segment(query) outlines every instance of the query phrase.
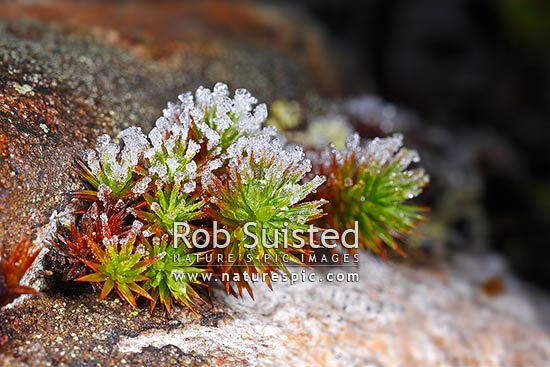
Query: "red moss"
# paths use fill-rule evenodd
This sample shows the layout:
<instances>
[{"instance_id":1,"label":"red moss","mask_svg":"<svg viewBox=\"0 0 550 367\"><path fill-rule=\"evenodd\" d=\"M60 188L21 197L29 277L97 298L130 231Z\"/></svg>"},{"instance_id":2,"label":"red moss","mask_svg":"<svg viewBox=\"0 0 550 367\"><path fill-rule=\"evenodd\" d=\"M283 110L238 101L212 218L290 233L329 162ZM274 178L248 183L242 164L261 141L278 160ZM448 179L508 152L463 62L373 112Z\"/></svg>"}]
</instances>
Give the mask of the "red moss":
<instances>
[{"instance_id":1,"label":"red moss","mask_svg":"<svg viewBox=\"0 0 550 367\"><path fill-rule=\"evenodd\" d=\"M38 293L33 288L26 286L20 285L21 279L32 264L39 252L37 248L32 246L31 240L22 236L18 243L8 256L1 248L0 251L0 307L10 303L22 294L29 294Z\"/></svg>"},{"instance_id":2,"label":"red moss","mask_svg":"<svg viewBox=\"0 0 550 367\"><path fill-rule=\"evenodd\" d=\"M58 223L58 229L51 242L52 251L46 256L50 258L60 255L66 260L62 262L52 262L58 265L52 266L52 270L60 276L65 281L73 280L89 273L89 270L85 263L96 260L93 250L93 246L102 246L104 239L110 239L111 237L121 235L129 229L125 221L127 214L125 208L117 209L111 205L104 207L100 210L96 201L86 210L77 211L75 214L83 215L78 223L71 223L70 227L65 227ZM106 221L101 221L101 213L106 214Z\"/></svg>"}]
</instances>

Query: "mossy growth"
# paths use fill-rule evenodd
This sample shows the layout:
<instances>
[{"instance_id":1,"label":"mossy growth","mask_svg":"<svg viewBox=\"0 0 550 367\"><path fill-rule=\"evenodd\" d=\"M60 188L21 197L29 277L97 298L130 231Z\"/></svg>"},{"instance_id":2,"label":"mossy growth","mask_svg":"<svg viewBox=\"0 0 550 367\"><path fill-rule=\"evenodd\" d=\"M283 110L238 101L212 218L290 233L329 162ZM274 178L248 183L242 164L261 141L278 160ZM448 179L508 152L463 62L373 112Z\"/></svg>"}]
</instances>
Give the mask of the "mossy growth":
<instances>
[{"instance_id":1,"label":"mossy growth","mask_svg":"<svg viewBox=\"0 0 550 367\"><path fill-rule=\"evenodd\" d=\"M407 167L417 162L417 153L401 148L402 138L398 136L361 143L356 135L351 137L343 151L329 146L324 153L304 152L302 148L288 145L274 127L264 127L268 109L243 88L231 95L226 85L218 82L212 90L201 87L194 93L180 94L178 102L170 103L147 136L136 126L123 131L118 142L105 135L99 138L95 149L88 152L85 160L77 161L77 170L87 187L73 194L80 207L70 225L60 227L52 240L52 249L68 259L69 268L51 270L64 272L64 279L90 282L101 289L100 299L105 298L114 288L120 297L136 308L139 297L149 301L152 310L160 303L169 313L175 302L193 309L207 297L212 278L220 279L228 293L242 297L244 289L252 296L251 278L244 277L244 273L266 275L267 285L273 272L287 272L289 264L304 265L300 254L312 253L320 238L303 235L310 227L320 232L329 228L342 231L357 220L360 230L360 245L381 254L385 246L401 251L401 245L421 218L422 209L406 202L421 192L428 179L421 169ZM299 231L298 236L277 236L284 231Z\"/></svg>"},{"instance_id":2,"label":"mossy growth","mask_svg":"<svg viewBox=\"0 0 550 367\"><path fill-rule=\"evenodd\" d=\"M39 253L38 248L33 246L31 241L23 235L12 250L8 255L0 246L0 307L10 303L18 297L24 294L33 294L38 292L32 288L21 284L22 279L32 264Z\"/></svg>"}]
</instances>

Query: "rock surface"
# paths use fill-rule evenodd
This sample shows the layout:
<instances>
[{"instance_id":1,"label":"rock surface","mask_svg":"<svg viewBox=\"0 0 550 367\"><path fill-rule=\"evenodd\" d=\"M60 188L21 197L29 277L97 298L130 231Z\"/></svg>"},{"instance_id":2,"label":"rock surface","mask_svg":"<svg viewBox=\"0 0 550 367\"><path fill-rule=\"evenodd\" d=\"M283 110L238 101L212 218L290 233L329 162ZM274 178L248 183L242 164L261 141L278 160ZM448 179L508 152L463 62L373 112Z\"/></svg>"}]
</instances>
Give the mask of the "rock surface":
<instances>
[{"instance_id":1,"label":"rock surface","mask_svg":"<svg viewBox=\"0 0 550 367\"><path fill-rule=\"evenodd\" d=\"M497 293L484 291L471 275L447 265L420 269L381 261L363 253L359 268L331 268L315 269L316 282L276 283L272 292L263 283L256 286L256 302L249 299L243 301L224 295L220 288L215 288L213 305L206 305L199 310L201 317L178 308L168 318L157 312L152 316L144 309L135 312L115 298L99 304L89 292L67 297L57 294L34 297L11 308L0 311L0 318L7 321L2 330L10 339L3 352L3 365L8 366L29 364L35 366L60 365L148 365L170 366L177 362L183 365L208 366L354 366L390 367L481 366L515 366L544 367L550 357L549 324L539 318L550 311L550 300L543 295L536 300L515 286L516 281L505 274L498 274L505 290ZM359 282L327 282L327 272L359 273ZM470 264L479 268L487 264L475 258L467 258Z\"/></svg>"}]
</instances>

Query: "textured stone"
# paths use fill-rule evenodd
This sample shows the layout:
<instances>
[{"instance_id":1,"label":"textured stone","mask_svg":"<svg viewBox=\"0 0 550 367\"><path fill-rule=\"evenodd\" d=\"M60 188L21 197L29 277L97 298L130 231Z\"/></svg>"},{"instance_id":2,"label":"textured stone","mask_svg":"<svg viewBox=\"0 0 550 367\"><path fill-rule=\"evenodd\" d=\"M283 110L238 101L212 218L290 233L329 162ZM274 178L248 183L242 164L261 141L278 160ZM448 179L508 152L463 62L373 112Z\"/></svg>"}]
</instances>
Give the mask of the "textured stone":
<instances>
[{"instance_id":1,"label":"textured stone","mask_svg":"<svg viewBox=\"0 0 550 367\"><path fill-rule=\"evenodd\" d=\"M237 366L369 366L386 367L485 366L544 366L550 357L549 324L541 316L549 314L550 302L547 296L534 296L500 267L491 266L497 259L491 256L482 259L467 256L458 267L440 264L429 268L415 268L382 261L362 253L359 268L324 268L315 270L321 282L277 283L272 292L262 283L255 287L256 302L249 299L242 301L226 295L216 286L214 290L214 304L199 308L200 317L178 307L168 318L157 312L151 317L145 309L134 311L117 299L109 298L107 302L97 303L95 296L81 292L68 298L58 294L32 298L11 308L0 311L0 318L7 320L2 331L11 338L3 353L3 365L10 366L31 362L35 366L63 364L113 365L154 363L160 366L168 366L175 361L188 365ZM479 278L491 274L501 280L504 290L497 295L486 293L471 269L487 269L486 274L479 272ZM328 283L324 277L327 272L355 272L359 272L359 282Z\"/></svg>"}]
</instances>

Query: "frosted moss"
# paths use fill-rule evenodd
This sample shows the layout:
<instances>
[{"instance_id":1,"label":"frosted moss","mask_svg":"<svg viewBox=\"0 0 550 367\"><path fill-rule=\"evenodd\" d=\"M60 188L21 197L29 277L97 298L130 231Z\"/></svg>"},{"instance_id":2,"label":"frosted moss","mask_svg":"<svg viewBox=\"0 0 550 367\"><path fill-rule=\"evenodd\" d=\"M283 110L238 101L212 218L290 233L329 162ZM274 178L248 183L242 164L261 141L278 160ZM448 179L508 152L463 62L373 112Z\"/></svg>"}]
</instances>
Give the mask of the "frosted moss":
<instances>
[{"instance_id":1,"label":"frosted moss","mask_svg":"<svg viewBox=\"0 0 550 367\"><path fill-rule=\"evenodd\" d=\"M306 231L310 224L342 231L359 222L362 244L378 253L383 252L383 243L401 252L399 244L421 218L419 207L406 203L421 192L428 179L422 168L408 168L418 163L418 153L402 147L403 139L401 135L364 142L356 134L349 137L341 150L331 146L307 159L303 147L288 145L274 127L264 127L268 109L245 89L237 89L232 97L226 84L218 83L211 89L199 87L194 94L189 92L179 96L178 101L169 103L147 136L136 126L124 130L117 141L106 135L99 137L95 149L87 151L86 162L78 161L78 172L89 187L74 194L82 208L69 228L60 228L51 248L68 259L71 269L57 269L72 274L66 278L103 284L100 300L114 290L134 307L136 295L149 299L152 310L159 301L169 312L174 302L193 307L202 301L201 292L210 285L200 280L182 277L181 274L241 275L245 273L268 274L286 270L287 261L301 264L298 254L314 251L308 238L303 238L305 247L294 246L293 240L275 240L274 231L289 229ZM175 237L172 231L176 222L185 222L190 228L203 230L201 248L171 247ZM269 240L278 245L267 247L260 244L252 249L244 248L252 238L244 236L244 224L256 222L257 239L265 229ZM213 248L205 239L220 225L229 235L229 246L221 250ZM252 295L251 282L241 276L237 281L223 280L227 291L240 296L244 288ZM194 259L175 263L174 256L189 259L188 255L197 255ZM206 260L208 253L222 254ZM239 255L238 260L230 260L227 255ZM327 120L314 126L327 127Z\"/></svg>"}]
</instances>

